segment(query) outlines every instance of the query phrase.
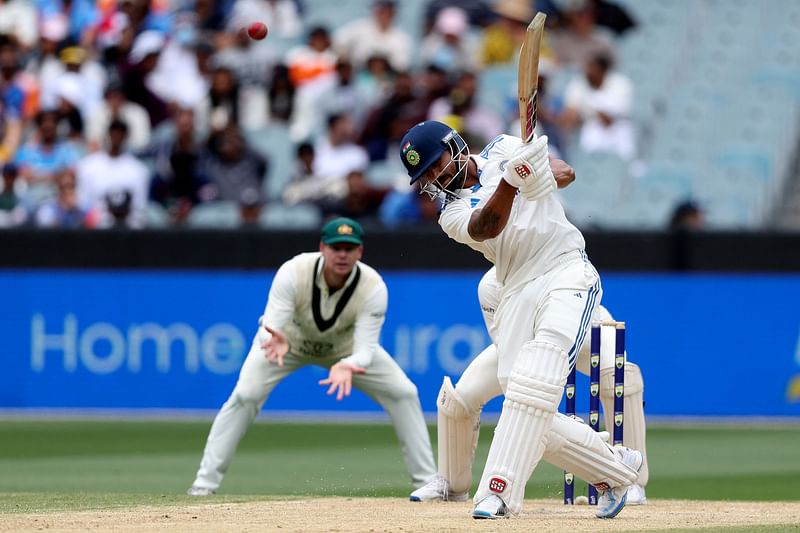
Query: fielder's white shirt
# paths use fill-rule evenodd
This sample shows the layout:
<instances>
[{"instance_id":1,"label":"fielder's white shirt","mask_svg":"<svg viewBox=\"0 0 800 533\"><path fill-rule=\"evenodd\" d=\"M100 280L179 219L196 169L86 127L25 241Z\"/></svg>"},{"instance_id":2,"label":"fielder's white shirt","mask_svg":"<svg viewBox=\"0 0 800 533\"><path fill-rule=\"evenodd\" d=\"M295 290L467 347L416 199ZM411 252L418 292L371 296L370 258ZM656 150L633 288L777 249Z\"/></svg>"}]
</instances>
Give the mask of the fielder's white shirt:
<instances>
[{"instance_id":1,"label":"fielder's white shirt","mask_svg":"<svg viewBox=\"0 0 800 533\"><path fill-rule=\"evenodd\" d=\"M284 263L277 272L271 286L264 314L259 321L262 327L259 332L260 341L266 340L264 325L282 332L287 337L291 353L299 356L319 358L341 358L360 367L368 367L379 344L379 337L388 304L388 291L379 273L364 263L358 263L343 287L331 293L323 277L322 269L324 260L319 252L301 254ZM337 313L337 307L349 291L350 297ZM319 300L315 318L315 285ZM320 319L327 323L320 327Z\"/></svg>"},{"instance_id":2,"label":"fielder's white shirt","mask_svg":"<svg viewBox=\"0 0 800 533\"><path fill-rule=\"evenodd\" d=\"M499 135L480 154L471 156L478 166L480 183L471 189L461 191L460 198L446 204L439 218L439 224L449 237L480 252L496 266L498 280L509 290L526 283L551 269L563 254L582 251L586 245L581 232L567 220L563 208L555 195L551 194L532 202L518 194L514 200L507 224L497 237L480 242L473 239L467 231L472 212L483 207L499 185L507 162L522 144L521 138L508 135Z\"/></svg>"}]
</instances>

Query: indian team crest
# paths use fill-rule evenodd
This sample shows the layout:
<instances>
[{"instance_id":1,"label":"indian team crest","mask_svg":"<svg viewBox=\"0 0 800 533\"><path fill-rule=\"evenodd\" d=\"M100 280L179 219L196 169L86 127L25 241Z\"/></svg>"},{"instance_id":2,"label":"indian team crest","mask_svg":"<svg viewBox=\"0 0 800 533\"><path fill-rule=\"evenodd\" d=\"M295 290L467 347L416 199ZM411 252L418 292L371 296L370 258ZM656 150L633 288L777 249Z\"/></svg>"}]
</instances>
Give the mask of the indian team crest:
<instances>
[{"instance_id":1,"label":"indian team crest","mask_svg":"<svg viewBox=\"0 0 800 533\"><path fill-rule=\"evenodd\" d=\"M420 161L420 157L418 152L411 147L410 141L403 146L402 152L407 161L410 165L414 166L418 165Z\"/></svg>"}]
</instances>

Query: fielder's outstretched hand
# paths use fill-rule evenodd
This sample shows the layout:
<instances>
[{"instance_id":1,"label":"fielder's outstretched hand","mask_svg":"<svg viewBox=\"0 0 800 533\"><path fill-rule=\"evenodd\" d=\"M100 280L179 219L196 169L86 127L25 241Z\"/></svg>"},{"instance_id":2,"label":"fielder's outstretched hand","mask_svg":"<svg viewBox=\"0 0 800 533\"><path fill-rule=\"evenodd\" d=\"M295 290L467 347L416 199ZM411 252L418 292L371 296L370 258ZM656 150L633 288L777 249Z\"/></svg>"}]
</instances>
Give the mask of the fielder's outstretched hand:
<instances>
[{"instance_id":1,"label":"fielder's outstretched hand","mask_svg":"<svg viewBox=\"0 0 800 533\"><path fill-rule=\"evenodd\" d=\"M264 325L266 331L270 333L270 338L260 345L265 352L266 357L269 362L275 363L279 366L283 367L283 358L288 351L289 345L285 336L279 331Z\"/></svg>"},{"instance_id":2,"label":"fielder's outstretched hand","mask_svg":"<svg viewBox=\"0 0 800 533\"><path fill-rule=\"evenodd\" d=\"M319 385L329 385L326 395L331 395L337 392L336 399L341 400L346 396L350 395L352 388L352 375L365 373L365 369L351 364L347 362L341 361L333 365L330 369L328 377L319 381Z\"/></svg>"}]
</instances>

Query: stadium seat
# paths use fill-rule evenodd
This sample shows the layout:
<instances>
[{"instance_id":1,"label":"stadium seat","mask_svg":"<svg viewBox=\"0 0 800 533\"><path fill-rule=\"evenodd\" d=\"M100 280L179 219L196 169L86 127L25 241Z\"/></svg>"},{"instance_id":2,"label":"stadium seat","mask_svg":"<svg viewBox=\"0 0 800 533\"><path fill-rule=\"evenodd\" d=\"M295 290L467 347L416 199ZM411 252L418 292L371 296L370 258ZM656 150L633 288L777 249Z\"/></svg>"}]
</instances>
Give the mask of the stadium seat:
<instances>
[{"instance_id":1,"label":"stadium seat","mask_svg":"<svg viewBox=\"0 0 800 533\"><path fill-rule=\"evenodd\" d=\"M187 222L190 227L203 228L228 229L238 227L240 222L240 218L238 206L232 202L211 202L195 206L189 214Z\"/></svg>"},{"instance_id":2,"label":"stadium seat","mask_svg":"<svg viewBox=\"0 0 800 533\"><path fill-rule=\"evenodd\" d=\"M276 202L265 206L259 218L259 226L270 229L314 229L318 228L322 220L321 214L318 208L311 204L299 204L291 206L287 206Z\"/></svg>"}]
</instances>

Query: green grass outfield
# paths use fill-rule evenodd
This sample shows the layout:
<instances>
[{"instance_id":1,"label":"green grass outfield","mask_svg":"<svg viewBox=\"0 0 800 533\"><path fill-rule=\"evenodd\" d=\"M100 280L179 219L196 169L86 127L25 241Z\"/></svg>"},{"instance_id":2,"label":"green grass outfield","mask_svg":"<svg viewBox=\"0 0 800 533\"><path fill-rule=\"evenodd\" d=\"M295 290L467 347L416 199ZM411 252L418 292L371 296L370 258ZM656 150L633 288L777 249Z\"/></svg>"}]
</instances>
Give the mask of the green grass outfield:
<instances>
[{"instance_id":1,"label":"green grass outfield","mask_svg":"<svg viewBox=\"0 0 800 533\"><path fill-rule=\"evenodd\" d=\"M185 500L184 492L193 480L210 423L193 421L57 421L0 419L0 512L121 507L133 504L173 503ZM243 440L217 501L244 501L265 495L370 496L405 497L411 489L392 428L384 424L269 423L255 423ZM653 426L647 435L651 477L647 490L648 497L670 499L800 501L800 426L690 426ZM525 497L561 498L561 472L544 463L535 471ZM492 428L483 427L474 474L477 480L487 453Z\"/></svg>"}]
</instances>

